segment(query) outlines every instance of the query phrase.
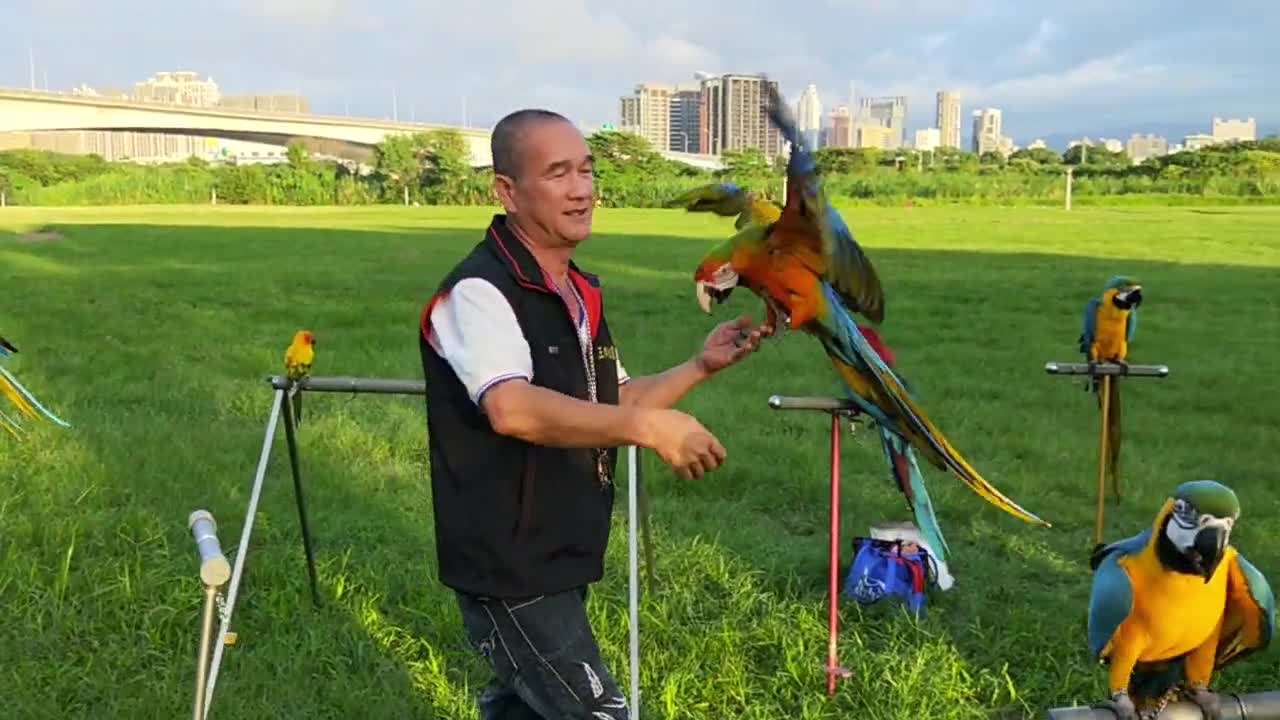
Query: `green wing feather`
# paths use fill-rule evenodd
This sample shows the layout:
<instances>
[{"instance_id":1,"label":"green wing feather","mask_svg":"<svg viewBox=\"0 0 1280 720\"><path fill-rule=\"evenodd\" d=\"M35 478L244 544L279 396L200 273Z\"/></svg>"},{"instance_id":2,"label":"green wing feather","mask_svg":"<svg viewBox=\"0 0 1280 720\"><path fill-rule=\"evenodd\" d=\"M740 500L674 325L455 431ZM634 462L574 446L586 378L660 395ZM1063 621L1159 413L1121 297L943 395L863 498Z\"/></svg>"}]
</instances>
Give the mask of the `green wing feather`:
<instances>
[{"instance_id":1,"label":"green wing feather","mask_svg":"<svg viewBox=\"0 0 1280 720\"><path fill-rule=\"evenodd\" d=\"M666 207L683 208L690 212L711 212L724 217L737 216L734 225L739 231L751 223L765 225L776 221L781 213L781 207L770 201L757 197L730 181L699 186L684 192L665 203Z\"/></svg>"}]
</instances>

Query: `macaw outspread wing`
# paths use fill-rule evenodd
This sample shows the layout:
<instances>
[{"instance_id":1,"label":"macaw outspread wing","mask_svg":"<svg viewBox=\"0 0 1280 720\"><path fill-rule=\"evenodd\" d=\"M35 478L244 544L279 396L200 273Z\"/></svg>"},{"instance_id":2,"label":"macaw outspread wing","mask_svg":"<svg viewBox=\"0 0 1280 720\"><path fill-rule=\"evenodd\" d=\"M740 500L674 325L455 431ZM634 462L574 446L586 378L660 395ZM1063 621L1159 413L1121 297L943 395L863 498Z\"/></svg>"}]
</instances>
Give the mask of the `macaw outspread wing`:
<instances>
[{"instance_id":1,"label":"macaw outspread wing","mask_svg":"<svg viewBox=\"0 0 1280 720\"><path fill-rule=\"evenodd\" d=\"M1151 533L1149 529L1139 535L1114 543L1102 549L1093 576L1088 617L1088 639L1092 659L1097 660L1108 647L1122 623L1128 619L1134 607L1134 589L1128 574L1118 562L1122 557L1139 552L1146 544Z\"/></svg>"},{"instance_id":2,"label":"macaw outspread wing","mask_svg":"<svg viewBox=\"0 0 1280 720\"><path fill-rule=\"evenodd\" d=\"M787 170L787 197L782 216L793 213L795 230L779 235L780 242L803 245L803 255L809 255L810 268L837 290L849 308L877 324L883 321L885 309L884 291L874 265L855 239L841 216L830 203L818 178L815 159L804 143L789 110L774 86L770 85L768 116L792 147Z\"/></svg>"},{"instance_id":3,"label":"macaw outspread wing","mask_svg":"<svg viewBox=\"0 0 1280 720\"><path fill-rule=\"evenodd\" d=\"M752 195L736 184L729 182L707 184L693 188L673 198L666 203L667 207L683 208L690 212L711 212L724 217L737 216L734 225L736 229L741 230L749 224L768 225L776 221L781 215L781 207L770 201Z\"/></svg>"},{"instance_id":4,"label":"macaw outspread wing","mask_svg":"<svg viewBox=\"0 0 1280 720\"><path fill-rule=\"evenodd\" d=\"M1086 355L1090 354L1090 349L1096 336L1097 312L1101 302L1100 298L1094 296L1086 305L1084 309L1082 321L1082 330L1079 338L1080 346L1080 351Z\"/></svg>"},{"instance_id":5,"label":"macaw outspread wing","mask_svg":"<svg viewBox=\"0 0 1280 720\"><path fill-rule=\"evenodd\" d=\"M1026 522L1049 526L1047 522L1018 505L983 478L954 448L928 417L898 376L884 361L857 327L834 288L823 281L818 284L825 294L824 307L810 328L823 344L838 374L845 383L851 400L865 413L883 427L901 435L932 459L936 466L951 471L975 493L996 507Z\"/></svg>"},{"instance_id":6,"label":"macaw outspread wing","mask_svg":"<svg viewBox=\"0 0 1280 720\"><path fill-rule=\"evenodd\" d=\"M1228 570L1228 595L1223 628L1217 652L1216 665L1220 668L1229 663L1268 647L1276 636L1276 598L1265 576L1237 551Z\"/></svg>"}]
</instances>

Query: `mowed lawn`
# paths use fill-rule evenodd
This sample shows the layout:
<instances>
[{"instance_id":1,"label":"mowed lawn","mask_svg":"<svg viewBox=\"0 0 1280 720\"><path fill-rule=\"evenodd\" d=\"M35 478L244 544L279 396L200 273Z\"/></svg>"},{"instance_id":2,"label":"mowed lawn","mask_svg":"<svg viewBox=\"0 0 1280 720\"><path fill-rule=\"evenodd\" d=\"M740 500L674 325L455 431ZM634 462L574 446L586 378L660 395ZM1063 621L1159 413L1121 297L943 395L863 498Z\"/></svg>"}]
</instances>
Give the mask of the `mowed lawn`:
<instances>
[{"instance_id":1,"label":"mowed lawn","mask_svg":"<svg viewBox=\"0 0 1280 720\"><path fill-rule=\"evenodd\" d=\"M1149 209L857 208L844 213L881 272L889 296L883 334L934 420L989 481L1054 525L1039 529L994 509L949 475L924 469L952 554L953 590L935 594L920 624L892 605L841 607L840 657L855 673L832 700L825 697L828 425L824 416L771 411L769 394L831 394L836 380L816 341L797 333L772 340L750 362L706 383L680 404L722 439L729 456L722 469L698 482L680 481L647 452L660 584L642 603L643 718L1042 718L1047 708L1102 699L1106 673L1087 659L1088 552L1093 542L1098 410L1078 379L1048 376L1046 360L1076 361L1081 308L1118 271L1141 278L1146 298L1131 360L1170 365L1170 378L1124 383L1124 500L1107 506L1108 540L1142 531L1178 482L1213 477L1234 487L1244 507L1232 541L1280 587L1280 487L1274 465L1280 394L1269 366L1280 354L1280 211L1264 209ZM479 240L492 208L159 208L0 210L0 331L22 351L6 365L74 430L41 423L25 443L0 436L0 701L10 718L174 718L190 713L202 593L187 515L199 507L215 514L224 551L234 560L271 400L266 376L281 372L283 351L295 329L309 327L319 336L317 374L420 378L417 317L440 277ZM424 407L420 398L309 394L300 446L324 605L312 608L282 430L275 445L234 618L239 643L225 651L211 718L474 718L473 697L489 674L466 646L453 597L436 583ZM607 307L626 367L634 374L659 371L690 356L715 323L762 306L741 290L711 318L697 309L690 274L711 241L731 232L731 220L675 212L602 210L578 260L603 277ZM852 560L851 540L875 523L911 517L887 475L878 442L865 435L844 436L841 565ZM624 464L608 574L588 603L607 660L625 689L629 678ZM1216 677L1220 688L1253 692L1278 685L1280 652L1272 650Z\"/></svg>"}]
</instances>

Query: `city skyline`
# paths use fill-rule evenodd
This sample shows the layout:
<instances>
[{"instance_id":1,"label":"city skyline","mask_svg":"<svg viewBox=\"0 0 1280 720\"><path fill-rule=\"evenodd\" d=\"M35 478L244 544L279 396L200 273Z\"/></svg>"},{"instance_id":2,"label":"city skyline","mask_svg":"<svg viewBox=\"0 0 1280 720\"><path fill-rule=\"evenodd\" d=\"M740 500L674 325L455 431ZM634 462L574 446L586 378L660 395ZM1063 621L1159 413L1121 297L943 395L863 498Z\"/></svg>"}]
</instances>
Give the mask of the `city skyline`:
<instances>
[{"instance_id":1,"label":"city skyline","mask_svg":"<svg viewBox=\"0 0 1280 720\"><path fill-rule=\"evenodd\" d=\"M227 94L301 93L316 113L390 117L394 96L400 119L488 126L514 107L538 104L562 111L584 127L618 122L618 97L642 82L687 83L695 73L767 73L793 103L809 84L817 85L826 115L851 83L862 97L906 96L908 109L904 139L936 124L933 109L937 90L954 89L963 97L961 136L967 136L972 108L1001 107L1005 131L1022 147L1039 137L1120 135L1120 129L1169 134L1168 125L1206 133L1211 117L1257 117L1259 137L1274 131L1280 119L1279 61L1266 52L1269 19L1261 2L1224 1L1209 18L1164 13L1155 1L1112 4L1085 1L1065 8L1047 3L999 4L993 0L931 1L826 0L805 14L806 26L778 26L776 7L750 1L737 4L734 12L657 0L642 5L566 0L491 3L483 25L468 18L466 8L422 7L410 2L355 3L344 0L242 0L216 6L120 0L107 9L83 0L20 3L0 15L0 86L29 86L29 46L36 60L36 85L66 90L83 83L96 88L126 87L161 70L190 70L215 79ZM1222 47L1222 53L1191 52Z\"/></svg>"}]
</instances>

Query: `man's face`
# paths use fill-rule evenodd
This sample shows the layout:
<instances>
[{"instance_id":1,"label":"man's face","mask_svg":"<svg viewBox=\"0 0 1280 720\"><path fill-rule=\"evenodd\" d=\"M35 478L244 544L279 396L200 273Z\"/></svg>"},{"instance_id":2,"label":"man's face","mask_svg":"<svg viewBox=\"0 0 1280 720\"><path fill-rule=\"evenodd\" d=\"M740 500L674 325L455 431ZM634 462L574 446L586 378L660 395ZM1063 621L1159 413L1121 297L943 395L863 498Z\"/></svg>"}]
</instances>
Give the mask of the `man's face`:
<instances>
[{"instance_id":1,"label":"man's face","mask_svg":"<svg viewBox=\"0 0 1280 720\"><path fill-rule=\"evenodd\" d=\"M518 213L522 219L541 228L553 242L575 246L590 236L593 206L593 158L582 134L571 124L559 121L534 123L521 137L518 155L520 169L518 178L510 183L498 182L509 211Z\"/></svg>"}]
</instances>

